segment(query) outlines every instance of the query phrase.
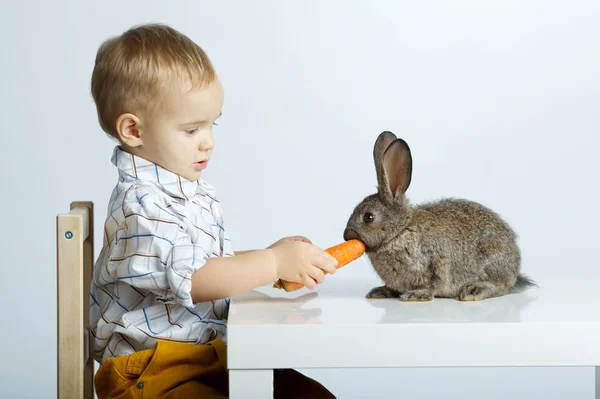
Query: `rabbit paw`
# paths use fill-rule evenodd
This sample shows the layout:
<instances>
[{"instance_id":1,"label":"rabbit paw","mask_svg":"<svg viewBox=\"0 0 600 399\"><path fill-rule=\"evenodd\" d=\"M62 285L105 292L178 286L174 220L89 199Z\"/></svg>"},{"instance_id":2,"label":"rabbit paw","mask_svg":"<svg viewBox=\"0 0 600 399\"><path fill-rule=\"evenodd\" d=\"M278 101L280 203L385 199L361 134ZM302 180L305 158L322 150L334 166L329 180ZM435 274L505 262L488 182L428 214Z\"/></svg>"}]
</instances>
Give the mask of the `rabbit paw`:
<instances>
[{"instance_id":1,"label":"rabbit paw","mask_svg":"<svg viewBox=\"0 0 600 399\"><path fill-rule=\"evenodd\" d=\"M460 301L478 301L492 297L496 295L500 290L493 284L489 282L475 282L464 285L459 292L457 299Z\"/></svg>"},{"instance_id":2,"label":"rabbit paw","mask_svg":"<svg viewBox=\"0 0 600 399\"><path fill-rule=\"evenodd\" d=\"M382 286L374 288L366 295L366 298L373 299L397 298L401 295L399 292L390 288L386 286Z\"/></svg>"},{"instance_id":3,"label":"rabbit paw","mask_svg":"<svg viewBox=\"0 0 600 399\"><path fill-rule=\"evenodd\" d=\"M418 289L416 290L408 291L400 295L400 300L407 302L424 302L433 300L433 294L431 290L427 289Z\"/></svg>"}]
</instances>

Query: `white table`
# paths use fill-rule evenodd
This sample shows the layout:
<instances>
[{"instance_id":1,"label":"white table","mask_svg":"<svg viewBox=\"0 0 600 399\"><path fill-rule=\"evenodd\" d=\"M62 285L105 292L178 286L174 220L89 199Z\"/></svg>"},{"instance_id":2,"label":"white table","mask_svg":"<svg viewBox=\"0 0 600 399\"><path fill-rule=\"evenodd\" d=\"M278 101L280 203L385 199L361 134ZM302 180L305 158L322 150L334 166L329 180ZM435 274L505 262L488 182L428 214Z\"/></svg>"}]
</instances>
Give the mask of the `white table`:
<instances>
[{"instance_id":1,"label":"white table","mask_svg":"<svg viewBox=\"0 0 600 399\"><path fill-rule=\"evenodd\" d=\"M597 275L535 277L541 286L522 293L476 302L464 302L438 298L426 303L405 303L392 299L366 299L365 294L381 281L375 278L348 279L341 273L326 278L325 282L314 291L304 289L291 293L266 286L232 299L228 331L228 366L230 374L230 399L273 398L273 369L284 368L455 367L517 366L595 366L595 398L600 399L600 269ZM366 338L381 345L370 347L369 351L350 349Z\"/></svg>"}]
</instances>

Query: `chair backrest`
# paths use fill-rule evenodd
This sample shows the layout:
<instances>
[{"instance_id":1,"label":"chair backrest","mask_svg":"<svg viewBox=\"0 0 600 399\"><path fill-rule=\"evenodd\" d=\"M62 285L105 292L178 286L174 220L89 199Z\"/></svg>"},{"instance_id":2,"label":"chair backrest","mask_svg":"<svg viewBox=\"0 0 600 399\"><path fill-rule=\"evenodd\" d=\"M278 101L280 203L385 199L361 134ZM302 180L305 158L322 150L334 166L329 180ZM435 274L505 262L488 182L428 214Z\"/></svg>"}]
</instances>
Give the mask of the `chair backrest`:
<instances>
[{"instance_id":1,"label":"chair backrest","mask_svg":"<svg viewBox=\"0 0 600 399\"><path fill-rule=\"evenodd\" d=\"M90 352L89 316L90 288L94 258L94 244L93 202L71 202L69 213L57 215L57 235L56 240L57 262L57 379L58 399L84 398L89 399L94 398L93 376L94 372L94 362Z\"/></svg>"}]
</instances>

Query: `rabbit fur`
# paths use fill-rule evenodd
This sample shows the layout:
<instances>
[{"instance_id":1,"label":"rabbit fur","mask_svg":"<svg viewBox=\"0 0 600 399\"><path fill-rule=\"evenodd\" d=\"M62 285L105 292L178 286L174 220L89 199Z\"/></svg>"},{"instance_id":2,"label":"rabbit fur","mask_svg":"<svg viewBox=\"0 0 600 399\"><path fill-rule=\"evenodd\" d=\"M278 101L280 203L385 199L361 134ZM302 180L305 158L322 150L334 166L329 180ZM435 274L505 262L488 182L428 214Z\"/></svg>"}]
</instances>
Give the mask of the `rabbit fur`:
<instances>
[{"instance_id":1,"label":"rabbit fur","mask_svg":"<svg viewBox=\"0 0 600 399\"><path fill-rule=\"evenodd\" d=\"M386 285L373 288L365 297L370 298L398 298L403 301L431 301L435 297L455 298L461 301L476 301L521 291L536 283L521 273L521 255L515 232L497 213L476 202L463 199L448 198L412 206L404 195L410 184L412 175L412 156L408 143L386 130L377 137L373 152L378 184L377 193L368 196L357 205L348 220L344 233L344 240L359 239L365 243L367 255L374 269Z\"/></svg>"}]
</instances>

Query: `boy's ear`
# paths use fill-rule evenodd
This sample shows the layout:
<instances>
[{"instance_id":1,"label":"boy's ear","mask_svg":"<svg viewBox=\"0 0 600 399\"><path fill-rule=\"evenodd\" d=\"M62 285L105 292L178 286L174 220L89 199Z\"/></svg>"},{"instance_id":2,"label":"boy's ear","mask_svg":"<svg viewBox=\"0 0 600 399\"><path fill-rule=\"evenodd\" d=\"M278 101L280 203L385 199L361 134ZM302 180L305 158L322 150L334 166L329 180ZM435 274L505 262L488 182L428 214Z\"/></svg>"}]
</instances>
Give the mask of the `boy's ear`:
<instances>
[{"instance_id":1,"label":"boy's ear","mask_svg":"<svg viewBox=\"0 0 600 399\"><path fill-rule=\"evenodd\" d=\"M116 125L117 132L121 141L128 147L137 147L142 145L141 124L141 120L135 115L130 113L126 113L121 115L117 118Z\"/></svg>"}]
</instances>

